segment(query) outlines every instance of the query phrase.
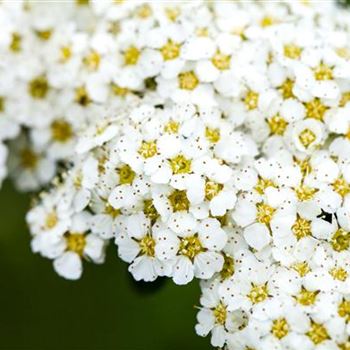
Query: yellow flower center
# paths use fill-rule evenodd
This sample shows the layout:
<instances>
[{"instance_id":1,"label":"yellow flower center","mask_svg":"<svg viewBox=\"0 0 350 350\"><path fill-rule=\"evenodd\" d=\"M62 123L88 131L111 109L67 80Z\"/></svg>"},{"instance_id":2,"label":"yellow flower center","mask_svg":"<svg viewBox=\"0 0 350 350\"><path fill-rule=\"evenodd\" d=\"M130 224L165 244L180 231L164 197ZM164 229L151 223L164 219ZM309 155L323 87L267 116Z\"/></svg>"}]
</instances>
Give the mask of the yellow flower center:
<instances>
[{"instance_id":1,"label":"yellow flower center","mask_svg":"<svg viewBox=\"0 0 350 350\"><path fill-rule=\"evenodd\" d=\"M300 292L295 298L298 303L304 306L309 306L314 304L316 300L316 298L319 292L317 291L308 291L303 286Z\"/></svg>"},{"instance_id":2,"label":"yellow flower center","mask_svg":"<svg viewBox=\"0 0 350 350\"><path fill-rule=\"evenodd\" d=\"M208 141L212 143L217 143L220 139L220 129L216 128L212 128L206 127L205 131L205 135Z\"/></svg>"},{"instance_id":3,"label":"yellow flower center","mask_svg":"<svg viewBox=\"0 0 350 350\"><path fill-rule=\"evenodd\" d=\"M284 54L287 58L294 59L299 59L301 55L302 51L302 48L293 44L289 44L284 46Z\"/></svg>"},{"instance_id":4,"label":"yellow flower center","mask_svg":"<svg viewBox=\"0 0 350 350\"><path fill-rule=\"evenodd\" d=\"M99 65L100 65L101 57L99 53L93 50L85 57L84 56L83 62L89 69L94 71L98 69Z\"/></svg>"},{"instance_id":5,"label":"yellow flower center","mask_svg":"<svg viewBox=\"0 0 350 350\"><path fill-rule=\"evenodd\" d=\"M281 116L277 115L273 117L266 120L270 129L271 134L276 135L283 135L285 131L288 124L288 122L284 120Z\"/></svg>"},{"instance_id":6,"label":"yellow flower center","mask_svg":"<svg viewBox=\"0 0 350 350\"><path fill-rule=\"evenodd\" d=\"M297 263L296 262L293 266L292 264L292 269L293 269L298 273L300 277L302 277L307 276L305 275L311 271L311 270L307 262L301 262Z\"/></svg>"},{"instance_id":7,"label":"yellow flower center","mask_svg":"<svg viewBox=\"0 0 350 350\"><path fill-rule=\"evenodd\" d=\"M181 238L180 244L179 247L178 254L183 255L187 257L192 260L200 253L204 251L204 249L197 235L192 235L194 236L185 237Z\"/></svg>"},{"instance_id":8,"label":"yellow flower center","mask_svg":"<svg viewBox=\"0 0 350 350\"><path fill-rule=\"evenodd\" d=\"M339 304L338 308L338 312L339 316L345 318L345 322L347 323L350 322L350 300L344 300Z\"/></svg>"},{"instance_id":9,"label":"yellow flower center","mask_svg":"<svg viewBox=\"0 0 350 350\"><path fill-rule=\"evenodd\" d=\"M209 34L208 28L206 27L200 27L196 29L196 35L200 37L207 37Z\"/></svg>"},{"instance_id":10,"label":"yellow flower center","mask_svg":"<svg viewBox=\"0 0 350 350\"><path fill-rule=\"evenodd\" d=\"M151 7L147 4L145 4L140 6L139 6L136 11L136 14L139 18L144 19L150 17L152 15L152 11Z\"/></svg>"},{"instance_id":11,"label":"yellow flower center","mask_svg":"<svg viewBox=\"0 0 350 350\"><path fill-rule=\"evenodd\" d=\"M136 174L135 173L129 165L126 164L124 165L118 169L119 179L120 184L132 184Z\"/></svg>"},{"instance_id":12,"label":"yellow flower center","mask_svg":"<svg viewBox=\"0 0 350 350\"><path fill-rule=\"evenodd\" d=\"M143 211L147 218L148 217L151 221L151 223L152 223L156 222L159 216L159 214L156 209L153 203L153 201L152 199L148 199L144 201L144 206Z\"/></svg>"},{"instance_id":13,"label":"yellow flower center","mask_svg":"<svg viewBox=\"0 0 350 350\"><path fill-rule=\"evenodd\" d=\"M139 49L134 46L130 46L124 53L124 64L127 65L136 65L139 59L141 53Z\"/></svg>"},{"instance_id":14,"label":"yellow flower center","mask_svg":"<svg viewBox=\"0 0 350 350\"><path fill-rule=\"evenodd\" d=\"M181 89L188 90L194 90L197 86L199 83L199 81L197 77L193 71L187 71L189 72L180 73L178 78L179 82L179 86Z\"/></svg>"},{"instance_id":15,"label":"yellow flower center","mask_svg":"<svg viewBox=\"0 0 350 350\"><path fill-rule=\"evenodd\" d=\"M278 22L272 17L270 16L265 16L261 19L260 23L261 27L267 27L272 25Z\"/></svg>"},{"instance_id":16,"label":"yellow flower center","mask_svg":"<svg viewBox=\"0 0 350 350\"><path fill-rule=\"evenodd\" d=\"M49 87L48 82L45 76L38 76L29 82L28 89L28 91L33 98L37 99L41 99L45 98L49 90Z\"/></svg>"},{"instance_id":17,"label":"yellow flower center","mask_svg":"<svg viewBox=\"0 0 350 350\"><path fill-rule=\"evenodd\" d=\"M269 179L265 179L259 176L256 186L254 188L259 194L263 195L265 192L266 188L271 187L275 187L274 183Z\"/></svg>"},{"instance_id":18,"label":"yellow flower center","mask_svg":"<svg viewBox=\"0 0 350 350\"><path fill-rule=\"evenodd\" d=\"M108 32L115 36L120 33L120 23L117 21L111 21L110 23L109 21L108 28Z\"/></svg>"},{"instance_id":19,"label":"yellow flower center","mask_svg":"<svg viewBox=\"0 0 350 350\"><path fill-rule=\"evenodd\" d=\"M298 165L302 173L303 177L311 173L312 169L312 168L308 159L301 160L295 159L296 164Z\"/></svg>"},{"instance_id":20,"label":"yellow flower center","mask_svg":"<svg viewBox=\"0 0 350 350\"><path fill-rule=\"evenodd\" d=\"M342 281L343 282L347 279L348 275L347 271L341 267L339 268L334 268L329 271L330 275L336 280Z\"/></svg>"},{"instance_id":21,"label":"yellow flower center","mask_svg":"<svg viewBox=\"0 0 350 350\"><path fill-rule=\"evenodd\" d=\"M306 115L308 118L312 118L321 121L323 121L325 112L328 110L328 107L323 104L319 98L315 98L309 102L305 103L306 111Z\"/></svg>"},{"instance_id":22,"label":"yellow flower center","mask_svg":"<svg viewBox=\"0 0 350 350\"><path fill-rule=\"evenodd\" d=\"M113 83L111 84L112 92L117 96L124 97L131 91L127 88L124 88L117 85Z\"/></svg>"},{"instance_id":23,"label":"yellow flower center","mask_svg":"<svg viewBox=\"0 0 350 350\"><path fill-rule=\"evenodd\" d=\"M350 232L345 231L344 229L340 228L333 234L331 241L332 246L334 250L339 252L345 250L349 248L350 244Z\"/></svg>"},{"instance_id":24,"label":"yellow flower center","mask_svg":"<svg viewBox=\"0 0 350 350\"><path fill-rule=\"evenodd\" d=\"M333 72L331 68L327 65L323 63L322 63L317 67L315 68L314 73L315 79L320 81L327 80L332 80L333 78Z\"/></svg>"},{"instance_id":25,"label":"yellow flower center","mask_svg":"<svg viewBox=\"0 0 350 350\"><path fill-rule=\"evenodd\" d=\"M171 120L165 125L164 130L165 132L170 134L174 134L178 133L179 127L179 123L175 121Z\"/></svg>"},{"instance_id":26,"label":"yellow flower center","mask_svg":"<svg viewBox=\"0 0 350 350\"><path fill-rule=\"evenodd\" d=\"M342 48L338 48L335 50L338 56L345 59L349 60L350 58L350 52L349 48L345 47L340 47Z\"/></svg>"},{"instance_id":27,"label":"yellow flower center","mask_svg":"<svg viewBox=\"0 0 350 350\"><path fill-rule=\"evenodd\" d=\"M338 344L338 346L339 350L350 350L350 340L349 340L344 343Z\"/></svg>"},{"instance_id":28,"label":"yellow flower center","mask_svg":"<svg viewBox=\"0 0 350 350\"><path fill-rule=\"evenodd\" d=\"M61 55L60 60L62 63L66 62L70 59L72 55L72 51L70 47L68 46L63 46L62 48L61 46L60 53Z\"/></svg>"},{"instance_id":29,"label":"yellow flower center","mask_svg":"<svg viewBox=\"0 0 350 350\"><path fill-rule=\"evenodd\" d=\"M300 239L311 235L312 234L311 229L311 221L309 221L305 219L298 216L295 222L292 227L292 230L298 241Z\"/></svg>"},{"instance_id":30,"label":"yellow flower center","mask_svg":"<svg viewBox=\"0 0 350 350\"><path fill-rule=\"evenodd\" d=\"M183 155L177 155L177 156L169 160L169 162L173 172L173 174L180 174L189 173L191 170L191 160L186 159Z\"/></svg>"},{"instance_id":31,"label":"yellow flower center","mask_svg":"<svg viewBox=\"0 0 350 350\"><path fill-rule=\"evenodd\" d=\"M16 33L12 33L12 39L10 44L9 49L14 52L17 52L21 51L22 41L22 36L20 34Z\"/></svg>"},{"instance_id":32,"label":"yellow flower center","mask_svg":"<svg viewBox=\"0 0 350 350\"><path fill-rule=\"evenodd\" d=\"M222 303L220 302L213 311L214 316L216 325L217 324L222 325L224 326L226 321L227 315L227 310L226 306Z\"/></svg>"},{"instance_id":33,"label":"yellow flower center","mask_svg":"<svg viewBox=\"0 0 350 350\"><path fill-rule=\"evenodd\" d=\"M226 254L224 254L224 262L223 267L220 273L221 278L224 279L230 278L234 273L235 269L234 268L234 259L230 256Z\"/></svg>"},{"instance_id":34,"label":"yellow flower center","mask_svg":"<svg viewBox=\"0 0 350 350\"><path fill-rule=\"evenodd\" d=\"M138 151L139 154L144 158L150 158L156 155L158 150L157 149L156 141L143 141Z\"/></svg>"},{"instance_id":35,"label":"yellow flower center","mask_svg":"<svg viewBox=\"0 0 350 350\"><path fill-rule=\"evenodd\" d=\"M299 140L304 147L306 148L310 147L311 144L316 140L316 136L314 132L309 129L304 129L299 135Z\"/></svg>"},{"instance_id":36,"label":"yellow flower center","mask_svg":"<svg viewBox=\"0 0 350 350\"><path fill-rule=\"evenodd\" d=\"M160 50L161 53L165 61L172 60L178 57L180 53L180 51L181 45L173 42L172 40L168 40L168 41Z\"/></svg>"},{"instance_id":37,"label":"yellow flower center","mask_svg":"<svg viewBox=\"0 0 350 350\"><path fill-rule=\"evenodd\" d=\"M156 243L152 236L148 235L145 235L139 242L140 250L142 255L145 255L150 257L154 257L155 251L155 245Z\"/></svg>"},{"instance_id":38,"label":"yellow flower center","mask_svg":"<svg viewBox=\"0 0 350 350\"><path fill-rule=\"evenodd\" d=\"M249 90L246 95L244 99L244 103L245 103L247 109L250 110L256 109L258 105L259 94L251 90Z\"/></svg>"},{"instance_id":39,"label":"yellow flower center","mask_svg":"<svg viewBox=\"0 0 350 350\"><path fill-rule=\"evenodd\" d=\"M58 142L62 143L66 142L72 138L73 134L72 128L70 124L64 120L55 120L51 125L51 131L52 139Z\"/></svg>"},{"instance_id":40,"label":"yellow flower center","mask_svg":"<svg viewBox=\"0 0 350 350\"><path fill-rule=\"evenodd\" d=\"M315 345L317 345L330 338L326 329L323 325L312 321L311 323L311 327L307 333L306 334Z\"/></svg>"},{"instance_id":41,"label":"yellow flower center","mask_svg":"<svg viewBox=\"0 0 350 350\"><path fill-rule=\"evenodd\" d=\"M58 221L58 219L57 215L55 211L51 211L53 212L48 213L45 219L45 221L44 228L48 230L52 229L53 228L57 225Z\"/></svg>"},{"instance_id":42,"label":"yellow flower center","mask_svg":"<svg viewBox=\"0 0 350 350\"><path fill-rule=\"evenodd\" d=\"M114 219L120 215L121 213L120 209L116 209L108 203L107 204L106 202L105 207L104 213L110 216Z\"/></svg>"},{"instance_id":43,"label":"yellow flower center","mask_svg":"<svg viewBox=\"0 0 350 350\"><path fill-rule=\"evenodd\" d=\"M35 32L38 38L39 38L44 41L46 41L50 39L52 35L52 30L48 29L49 30L35 31Z\"/></svg>"},{"instance_id":44,"label":"yellow flower center","mask_svg":"<svg viewBox=\"0 0 350 350\"><path fill-rule=\"evenodd\" d=\"M272 325L271 332L276 338L281 339L285 337L288 334L289 330L289 326L285 318L280 318L282 319L278 319L274 320Z\"/></svg>"},{"instance_id":45,"label":"yellow flower center","mask_svg":"<svg viewBox=\"0 0 350 350\"><path fill-rule=\"evenodd\" d=\"M350 193L350 184L347 183L343 177L340 177L334 181L332 185L333 188L335 192L337 192L340 196L344 197L348 194Z\"/></svg>"},{"instance_id":46,"label":"yellow flower center","mask_svg":"<svg viewBox=\"0 0 350 350\"><path fill-rule=\"evenodd\" d=\"M304 185L302 185L297 188L295 188L295 192L297 196L298 200L302 201L306 201L312 199L317 191L317 189L311 188Z\"/></svg>"},{"instance_id":47,"label":"yellow flower center","mask_svg":"<svg viewBox=\"0 0 350 350\"><path fill-rule=\"evenodd\" d=\"M350 100L350 91L343 93L339 102L339 107L344 107Z\"/></svg>"},{"instance_id":48,"label":"yellow flower center","mask_svg":"<svg viewBox=\"0 0 350 350\"><path fill-rule=\"evenodd\" d=\"M85 107L91 103L91 100L85 87L81 86L83 87L80 87L76 88L75 93L75 102Z\"/></svg>"},{"instance_id":49,"label":"yellow flower center","mask_svg":"<svg viewBox=\"0 0 350 350\"><path fill-rule=\"evenodd\" d=\"M35 152L28 148L29 149L23 149L20 153L20 162L21 166L25 169L29 169L31 170L35 169L38 163L39 159L39 157Z\"/></svg>"},{"instance_id":50,"label":"yellow flower center","mask_svg":"<svg viewBox=\"0 0 350 350\"><path fill-rule=\"evenodd\" d=\"M246 296L250 299L253 304L256 304L261 302L265 300L268 296L268 289L267 284L259 285L252 284L252 287L248 295Z\"/></svg>"},{"instance_id":51,"label":"yellow flower center","mask_svg":"<svg viewBox=\"0 0 350 350\"><path fill-rule=\"evenodd\" d=\"M65 237L67 246L67 250L70 251L77 253L80 256L82 256L86 245L86 239L84 234L78 233L68 233Z\"/></svg>"},{"instance_id":52,"label":"yellow flower center","mask_svg":"<svg viewBox=\"0 0 350 350\"><path fill-rule=\"evenodd\" d=\"M272 218L274 213L275 213L275 209L272 207L262 202L256 204L257 212L257 220L259 223L266 224L266 225L269 224Z\"/></svg>"},{"instance_id":53,"label":"yellow flower center","mask_svg":"<svg viewBox=\"0 0 350 350\"><path fill-rule=\"evenodd\" d=\"M227 55L224 54L219 51L218 50L212 58L212 62L215 67L220 70L226 70L230 68L230 66L231 56Z\"/></svg>"},{"instance_id":54,"label":"yellow flower center","mask_svg":"<svg viewBox=\"0 0 350 350\"><path fill-rule=\"evenodd\" d=\"M279 87L279 90L282 95L284 99L286 99L294 97L293 91L294 83L295 82L290 79L286 79L283 84Z\"/></svg>"},{"instance_id":55,"label":"yellow flower center","mask_svg":"<svg viewBox=\"0 0 350 350\"><path fill-rule=\"evenodd\" d=\"M169 200L174 212L181 211L188 211L189 207L190 207L190 203L187 197L186 191L180 190L174 190L168 197Z\"/></svg>"},{"instance_id":56,"label":"yellow flower center","mask_svg":"<svg viewBox=\"0 0 350 350\"><path fill-rule=\"evenodd\" d=\"M223 188L224 187L223 184L217 183L213 181L207 180L205 184L205 199L209 201L211 201L214 197L218 195L219 193Z\"/></svg>"},{"instance_id":57,"label":"yellow flower center","mask_svg":"<svg viewBox=\"0 0 350 350\"><path fill-rule=\"evenodd\" d=\"M165 9L165 13L168 19L173 22L177 19L181 12L180 8L178 7L168 7Z\"/></svg>"}]
</instances>

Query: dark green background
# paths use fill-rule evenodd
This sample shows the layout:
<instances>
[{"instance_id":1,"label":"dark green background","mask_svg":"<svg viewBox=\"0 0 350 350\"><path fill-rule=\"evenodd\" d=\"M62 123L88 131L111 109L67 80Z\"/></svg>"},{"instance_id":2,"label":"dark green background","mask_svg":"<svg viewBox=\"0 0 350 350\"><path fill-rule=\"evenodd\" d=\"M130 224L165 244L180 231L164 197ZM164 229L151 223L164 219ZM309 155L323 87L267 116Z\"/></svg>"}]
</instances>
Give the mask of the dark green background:
<instances>
[{"instance_id":1,"label":"dark green background","mask_svg":"<svg viewBox=\"0 0 350 350\"><path fill-rule=\"evenodd\" d=\"M32 253L29 246L30 238L24 219L29 203L29 195L18 194L7 182L0 192L0 349L66 350L71 349L117 350L196 349L210 349L209 340L196 336L194 330L196 310L193 305L198 305L199 295L199 288L196 282L183 287L175 286L170 280L159 283L138 287L130 278L127 271L127 265L116 258L116 251L114 245L109 247L107 262L101 266L85 263L83 278L77 282L69 282L58 277L54 272L50 261Z\"/></svg>"}]
</instances>

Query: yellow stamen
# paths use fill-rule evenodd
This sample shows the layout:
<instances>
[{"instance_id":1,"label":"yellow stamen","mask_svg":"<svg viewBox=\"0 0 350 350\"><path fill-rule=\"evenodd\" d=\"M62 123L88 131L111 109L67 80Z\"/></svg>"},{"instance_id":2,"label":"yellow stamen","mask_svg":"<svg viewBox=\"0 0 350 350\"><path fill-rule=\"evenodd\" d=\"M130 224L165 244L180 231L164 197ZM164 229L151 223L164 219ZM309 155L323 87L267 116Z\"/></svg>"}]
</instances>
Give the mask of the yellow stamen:
<instances>
[{"instance_id":1,"label":"yellow stamen","mask_svg":"<svg viewBox=\"0 0 350 350\"><path fill-rule=\"evenodd\" d=\"M220 129L216 128L212 128L206 127L205 134L206 137L209 142L213 143L217 143L220 139Z\"/></svg>"},{"instance_id":2,"label":"yellow stamen","mask_svg":"<svg viewBox=\"0 0 350 350\"><path fill-rule=\"evenodd\" d=\"M126 164L124 165L118 169L119 179L119 183L122 184L132 184L136 174L128 164Z\"/></svg>"},{"instance_id":3,"label":"yellow stamen","mask_svg":"<svg viewBox=\"0 0 350 350\"><path fill-rule=\"evenodd\" d=\"M150 257L154 257L155 251L155 241L152 236L148 235L145 235L139 242L140 250L142 255L145 255Z\"/></svg>"},{"instance_id":4,"label":"yellow stamen","mask_svg":"<svg viewBox=\"0 0 350 350\"><path fill-rule=\"evenodd\" d=\"M274 320L272 325L271 332L276 338L281 339L285 337L288 334L289 330L289 326L285 318L280 318L282 319L278 319Z\"/></svg>"},{"instance_id":5,"label":"yellow stamen","mask_svg":"<svg viewBox=\"0 0 350 350\"><path fill-rule=\"evenodd\" d=\"M134 46L130 46L124 53L124 64L127 65L136 65L139 59L141 53L139 49Z\"/></svg>"},{"instance_id":6,"label":"yellow stamen","mask_svg":"<svg viewBox=\"0 0 350 350\"><path fill-rule=\"evenodd\" d=\"M306 114L307 118L312 118L321 121L323 121L325 113L329 108L323 104L319 98L315 98L309 102L305 103L306 110Z\"/></svg>"},{"instance_id":7,"label":"yellow stamen","mask_svg":"<svg viewBox=\"0 0 350 350\"><path fill-rule=\"evenodd\" d=\"M256 204L257 212L257 220L259 223L266 224L266 225L269 224L272 218L274 213L275 213L275 209L272 207L262 202Z\"/></svg>"},{"instance_id":8,"label":"yellow stamen","mask_svg":"<svg viewBox=\"0 0 350 350\"><path fill-rule=\"evenodd\" d=\"M326 329L323 325L312 321L311 323L311 327L307 333L306 334L315 345L317 345L321 343L330 338Z\"/></svg>"},{"instance_id":9,"label":"yellow stamen","mask_svg":"<svg viewBox=\"0 0 350 350\"><path fill-rule=\"evenodd\" d=\"M267 119L267 122L269 126L271 134L274 135L283 135L288 125L288 122L280 116L278 115L274 116L274 117Z\"/></svg>"},{"instance_id":10,"label":"yellow stamen","mask_svg":"<svg viewBox=\"0 0 350 350\"><path fill-rule=\"evenodd\" d=\"M48 92L49 88L48 82L45 76L38 76L29 82L28 89L29 92L32 97L36 99L41 99L45 98Z\"/></svg>"},{"instance_id":11,"label":"yellow stamen","mask_svg":"<svg viewBox=\"0 0 350 350\"><path fill-rule=\"evenodd\" d=\"M312 143L316 140L316 136L314 132L309 129L304 129L299 135L299 140L301 143L305 148L309 148Z\"/></svg>"},{"instance_id":12,"label":"yellow stamen","mask_svg":"<svg viewBox=\"0 0 350 350\"><path fill-rule=\"evenodd\" d=\"M158 150L157 151L157 146L156 141L143 141L138 151L139 154L144 158L150 158L156 155Z\"/></svg>"},{"instance_id":13,"label":"yellow stamen","mask_svg":"<svg viewBox=\"0 0 350 350\"><path fill-rule=\"evenodd\" d=\"M302 48L293 44L289 44L284 46L284 54L287 58L294 59L299 59L301 55L302 51Z\"/></svg>"},{"instance_id":14,"label":"yellow stamen","mask_svg":"<svg viewBox=\"0 0 350 350\"><path fill-rule=\"evenodd\" d=\"M268 289L267 284L258 285L252 284L252 287L248 295L247 296L251 301L254 305L255 304L259 303L265 300L268 296Z\"/></svg>"},{"instance_id":15,"label":"yellow stamen","mask_svg":"<svg viewBox=\"0 0 350 350\"><path fill-rule=\"evenodd\" d=\"M179 86L181 89L188 90L194 90L197 86L199 83L199 81L197 77L193 71L187 71L189 72L180 73L178 78L179 82Z\"/></svg>"},{"instance_id":16,"label":"yellow stamen","mask_svg":"<svg viewBox=\"0 0 350 350\"><path fill-rule=\"evenodd\" d=\"M248 110L252 110L257 108L258 104L259 94L251 90L249 90L246 95L244 99L244 102Z\"/></svg>"},{"instance_id":17,"label":"yellow stamen","mask_svg":"<svg viewBox=\"0 0 350 350\"><path fill-rule=\"evenodd\" d=\"M212 62L213 64L217 69L222 70L226 70L230 68L231 56L227 55L224 54L219 51L218 50L214 56L213 55Z\"/></svg>"},{"instance_id":18,"label":"yellow stamen","mask_svg":"<svg viewBox=\"0 0 350 350\"><path fill-rule=\"evenodd\" d=\"M196 257L195 256L204 251L204 249L197 235L192 235L194 236L185 237L181 238L178 254L186 256L190 259L192 260Z\"/></svg>"},{"instance_id":19,"label":"yellow stamen","mask_svg":"<svg viewBox=\"0 0 350 350\"><path fill-rule=\"evenodd\" d=\"M173 42L172 40L168 40L168 41L160 50L161 53L165 61L172 60L178 57L180 53L180 51L181 45Z\"/></svg>"},{"instance_id":20,"label":"yellow stamen","mask_svg":"<svg viewBox=\"0 0 350 350\"><path fill-rule=\"evenodd\" d=\"M188 211L189 207L190 207L190 203L187 197L186 191L178 190L174 190L168 197L170 203L172 207L174 212L181 211Z\"/></svg>"},{"instance_id":21,"label":"yellow stamen","mask_svg":"<svg viewBox=\"0 0 350 350\"><path fill-rule=\"evenodd\" d=\"M58 142L63 143L64 143L71 139L73 135L73 131L71 125L67 122L64 120L56 120L52 122L51 127L51 131L52 139Z\"/></svg>"},{"instance_id":22,"label":"yellow stamen","mask_svg":"<svg viewBox=\"0 0 350 350\"><path fill-rule=\"evenodd\" d=\"M70 251L77 253L79 256L83 256L85 245L86 247L86 239L84 234L78 233L69 233L64 237L66 238L67 250Z\"/></svg>"},{"instance_id":23,"label":"yellow stamen","mask_svg":"<svg viewBox=\"0 0 350 350\"><path fill-rule=\"evenodd\" d=\"M292 227L292 230L298 241L300 239L311 235L312 234L311 229L311 221L309 221L303 218L298 216L295 222Z\"/></svg>"}]
</instances>

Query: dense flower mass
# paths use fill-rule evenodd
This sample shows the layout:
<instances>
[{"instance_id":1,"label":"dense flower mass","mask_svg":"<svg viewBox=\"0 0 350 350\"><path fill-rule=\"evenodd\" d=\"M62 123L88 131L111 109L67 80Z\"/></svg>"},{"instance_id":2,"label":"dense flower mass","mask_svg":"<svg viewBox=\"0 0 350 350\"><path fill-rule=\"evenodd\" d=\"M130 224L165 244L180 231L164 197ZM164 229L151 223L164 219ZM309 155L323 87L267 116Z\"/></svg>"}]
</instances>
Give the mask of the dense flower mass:
<instances>
[{"instance_id":1,"label":"dense flower mass","mask_svg":"<svg viewBox=\"0 0 350 350\"><path fill-rule=\"evenodd\" d=\"M84 261L103 263L107 244L113 244L135 280L151 282L161 276L170 278L179 286L200 278L202 294L195 330L200 337L210 335L212 346L234 350L350 350L350 13L330 1L314 3L305 1L263 2L208 2L200 1L178 2L105 1L55 3L1 2L0 12L3 28L0 49L3 59L0 65L0 182L8 173L19 189L26 191L41 190L27 216L32 238L32 250L52 260L55 271L64 278L74 280L81 277Z\"/></svg>"}]
</instances>

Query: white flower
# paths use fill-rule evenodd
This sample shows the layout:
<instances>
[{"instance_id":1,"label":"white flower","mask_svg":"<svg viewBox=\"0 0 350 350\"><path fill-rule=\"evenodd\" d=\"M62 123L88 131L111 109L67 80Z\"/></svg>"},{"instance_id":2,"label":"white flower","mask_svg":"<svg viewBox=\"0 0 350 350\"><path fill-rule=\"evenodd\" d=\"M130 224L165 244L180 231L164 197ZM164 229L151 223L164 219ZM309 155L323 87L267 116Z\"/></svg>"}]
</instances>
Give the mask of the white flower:
<instances>
[{"instance_id":1,"label":"white flower","mask_svg":"<svg viewBox=\"0 0 350 350\"><path fill-rule=\"evenodd\" d=\"M9 169L17 187L23 191L31 191L39 189L42 186L48 183L54 177L56 169L56 165L54 161L47 158L45 156L41 151L31 147L25 137L23 135L11 143L11 151L9 159Z\"/></svg>"},{"instance_id":2,"label":"white flower","mask_svg":"<svg viewBox=\"0 0 350 350\"><path fill-rule=\"evenodd\" d=\"M131 263L129 270L137 281L142 280L147 282L155 280L158 276L163 274L162 271L164 268L162 262L157 257L155 253L157 246L157 242L153 236L153 232L151 230L151 222L143 213L126 216L121 223L121 227L119 235L117 235L115 242L118 246L118 255L125 261Z\"/></svg>"},{"instance_id":3,"label":"white flower","mask_svg":"<svg viewBox=\"0 0 350 350\"><path fill-rule=\"evenodd\" d=\"M220 223L215 219L205 219L192 231L177 232L177 235L169 229L158 231L156 237L158 243L155 251L158 258L162 260L172 260L174 265L172 277L176 284L185 284L191 281L195 277L203 279L211 278L215 273L221 271L224 261L223 256L218 253L225 245L227 241L227 236L225 231L220 228Z\"/></svg>"},{"instance_id":4,"label":"white flower","mask_svg":"<svg viewBox=\"0 0 350 350\"><path fill-rule=\"evenodd\" d=\"M202 295L200 300L202 306L197 315L197 319L198 323L195 328L198 335L202 336L206 336L211 332L211 344L215 347L223 347L227 341L229 334L243 328L246 324L248 320L247 316L243 311L239 310L232 312L228 311L226 305L221 300L218 291L220 283L217 279L210 283L201 283L202 291Z\"/></svg>"}]
</instances>

